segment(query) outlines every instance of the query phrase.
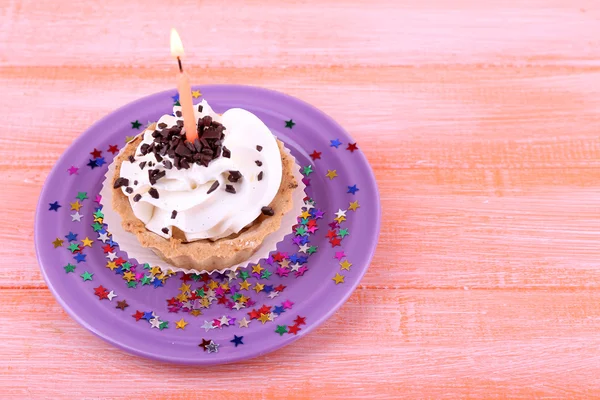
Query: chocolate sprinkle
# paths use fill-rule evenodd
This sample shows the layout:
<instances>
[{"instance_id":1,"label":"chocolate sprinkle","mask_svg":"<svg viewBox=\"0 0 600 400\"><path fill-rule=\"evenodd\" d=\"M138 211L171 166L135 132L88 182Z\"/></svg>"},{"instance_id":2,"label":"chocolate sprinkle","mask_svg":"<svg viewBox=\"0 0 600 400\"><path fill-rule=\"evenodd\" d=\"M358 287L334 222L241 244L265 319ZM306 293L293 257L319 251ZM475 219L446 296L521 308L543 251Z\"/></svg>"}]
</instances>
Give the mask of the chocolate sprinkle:
<instances>
[{"instance_id":1,"label":"chocolate sprinkle","mask_svg":"<svg viewBox=\"0 0 600 400\"><path fill-rule=\"evenodd\" d=\"M263 178L263 171L261 171L258 175L258 181L261 181Z\"/></svg>"},{"instance_id":2,"label":"chocolate sprinkle","mask_svg":"<svg viewBox=\"0 0 600 400\"><path fill-rule=\"evenodd\" d=\"M124 190L129 194L131 194L133 192L133 188L129 187L128 187Z\"/></svg>"},{"instance_id":3,"label":"chocolate sprinkle","mask_svg":"<svg viewBox=\"0 0 600 400\"><path fill-rule=\"evenodd\" d=\"M177 211L175 210L173 210L171 215L171 219L175 219L177 215Z\"/></svg>"},{"instance_id":4,"label":"chocolate sprinkle","mask_svg":"<svg viewBox=\"0 0 600 400\"><path fill-rule=\"evenodd\" d=\"M128 157L129 161L129 162L134 163L135 161L135 159L133 155L131 155Z\"/></svg>"},{"instance_id":5,"label":"chocolate sprinkle","mask_svg":"<svg viewBox=\"0 0 600 400\"><path fill-rule=\"evenodd\" d=\"M120 188L120 187L129 185L129 180L126 178L120 177L116 179L114 183L114 189Z\"/></svg>"},{"instance_id":6,"label":"chocolate sprinkle","mask_svg":"<svg viewBox=\"0 0 600 400\"><path fill-rule=\"evenodd\" d=\"M198 111L201 112L203 111L203 106L202 105L198 105Z\"/></svg>"},{"instance_id":7,"label":"chocolate sprinkle","mask_svg":"<svg viewBox=\"0 0 600 400\"><path fill-rule=\"evenodd\" d=\"M262 166L263 163L261 161L257 160L255 162L257 166Z\"/></svg>"},{"instance_id":8,"label":"chocolate sprinkle","mask_svg":"<svg viewBox=\"0 0 600 400\"><path fill-rule=\"evenodd\" d=\"M160 123L156 126L160 129L163 129L167 127L167 124L163 123Z\"/></svg>"},{"instance_id":9,"label":"chocolate sprinkle","mask_svg":"<svg viewBox=\"0 0 600 400\"><path fill-rule=\"evenodd\" d=\"M239 181L242 177L242 174L238 171L229 171L229 175L228 178L229 182L235 183Z\"/></svg>"},{"instance_id":10,"label":"chocolate sprinkle","mask_svg":"<svg viewBox=\"0 0 600 400\"><path fill-rule=\"evenodd\" d=\"M258 145L256 147L257 151L261 152L263 148L262 146Z\"/></svg>"},{"instance_id":11,"label":"chocolate sprinkle","mask_svg":"<svg viewBox=\"0 0 600 400\"><path fill-rule=\"evenodd\" d=\"M157 189L153 188L150 188L148 192L150 196L154 198L154 199L158 199L159 198L159 194L157 190Z\"/></svg>"},{"instance_id":12,"label":"chocolate sprinkle","mask_svg":"<svg viewBox=\"0 0 600 400\"><path fill-rule=\"evenodd\" d=\"M156 184L157 181L166 175L166 171L165 170L151 169L147 171L149 172L148 173L150 184L152 185Z\"/></svg>"},{"instance_id":13,"label":"chocolate sprinkle","mask_svg":"<svg viewBox=\"0 0 600 400\"><path fill-rule=\"evenodd\" d=\"M164 160L163 162L164 168L168 170L171 169L172 169L173 165L171 161L167 160Z\"/></svg>"},{"instance_id":14,"label":"chocolate sprinkle","mask_svg":"<svg viewBox=\"0 0 600 400\"><path fill-rule=\"evenodd\" d=\"M219 182L217 181L215 181L211 186L207 192L207 194L209 194L216 190L219 186Z\"/></svg>"},{"instance_id":15,"label":"chocolate sprinkle","mask_svg":"<svg viewBox=\"0 0 600 400\"><path fill-rule=\"evenodd\" d=\"M229 193L235 194L236 192L235 188L231 185L227 184L226 187L225 191Z\"/></svg>"},{"instance_id":16,"label":"chocolate sprinkle","mask_svg":"<svg viewBox=\"0 0 600 400\"><path fill-rule=\"evenodd\" d=\"M227 149L224 145L222 148L222 156L226 158L230 158L231 157L231 153L229 149Z\"/></svg>"},{"instance_id":17,"label":"chocolate sprinkle","mask_svg":"<svg viewBox=\"0 0 600 400\"><path fill-rule=\"evenodd\" d=\"M165 227L161 229L162 232L166 234L170 233L169 232L169 229Z\"/></svg>"},{"instance_id":18,"label":"chocolate sprinkle","mask_svg":"<svg viewBox=\"0 0 600 400\"><path fill-rule=\"evenodd\" d=\"M134 180L134 185L138 185L138 181L136 180Z\"/></svg>"},{"instance_id":19,"label":"chocolate sprinkle","mask_svg":"<svg viewBox=\"0 0 600 400\"><path fill-rule=\"evenodd\" d=\"M138 202L142 197L139 193L135 195L133 199L134 202Z\"/></svg>"},{"instance_id":20,"label":"chocolate sprinkle","mask_svg":"<svg viewBox=\"0 0 600 400\"><path fill-rule=\"evenodd\" d=\"M274 214L274 210L270 207L266 207L266 206L261 208L261 212L265 215L269 216L273 216Z\"/></svg>"},{"instance_id":21,"label":"chocolate sprinkle","mask_svg":"<svg viewBox=\"0 0 600 400\"><path fill-rule=\"evenodd\" d=\"M141 169L143 170L146 164L146 161L144 161L139 164L140 169Z\"/></svg>"}]
</instances>

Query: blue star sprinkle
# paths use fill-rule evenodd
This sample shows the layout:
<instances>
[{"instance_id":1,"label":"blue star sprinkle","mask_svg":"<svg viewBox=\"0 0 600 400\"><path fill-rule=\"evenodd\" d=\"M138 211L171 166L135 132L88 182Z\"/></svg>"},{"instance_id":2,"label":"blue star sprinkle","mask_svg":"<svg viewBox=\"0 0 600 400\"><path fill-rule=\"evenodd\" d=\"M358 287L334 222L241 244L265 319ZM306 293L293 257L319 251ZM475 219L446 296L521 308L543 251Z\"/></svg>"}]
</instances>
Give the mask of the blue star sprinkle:
<instances>
[{"instance_id":1,"label":"blue star sprinkle","mask_svg":"<svg viewBox=\"0 0 600 400\"><path fill-rule=\"evenodd\" d=\"M273 285L265 285L263 289L264 292L268 294L269 293L273 291L274 289L273 290Z\"/></svg>"},{"instance_id":2,"label":"blue star sprinkle","mask_svg":"<svg viewBox=\"0 0 600 400\"><path fill-rule=\"evenodd\" d=\"M70 232L65 236L69 242L76 241L77 239L77 234Z\"/></svg>"},{"instance_id":3,"label":"blue star sprinkle","mask_svg":"<svg viewBox=\"0 0 600 400\"><path fill-rule=\"evenodd\" d=\"M161 280L156 278L153 282L152 282L155 288L157 288L161 286L163 286L163 282Z\"/></svg>"},{"instance_id":4,"label":"blue star sprinkle","mask_svg":"<svg viewBox=\"0 0 600 400\"><path fill-rule=\"evenodd\" d=\"M347 193L350 193L354 195L358 190L359 192L359 190L356 185L352 185L354 186L348 186L348 190Z\"/></svg>"},{"instance_id":5,"label":"blue star sprinkle","mask_svg":"<svg viewBox=\"0 0 600 400\"><path fill-rule=\"evenodd\" d=\"M63 207L57 202L59 201L56 201L52 203L49 203L49 211L58 211L58 208Z\"/></svg>"},{"instance_id":6,"label":"blue star sprinkle","mask_svg":"<svg viewBox=\"0 0 600 400\"><path fill-rule=\"evenodd\" d=\"M286 311L284 309L282 306L276 306L273 308L273 312L279 315L280 314Z\"/></svg>"},{"instance_id":7,"label":"blue star sprinkle","mask_svg":"<svg viewBox=\"0 0 600 400\"><path fill-rule=\"evenodd\" d=\"M86 254L81 253L77 253L74 257L74 259L78 262L76 263L85 262L86 256Z\"/></svg>"},{"instance_id":8,"label":"blue star sprinkle","mask_svg":"<svg viewBox=\"0 0 600 400\"><path fill-rule=\"evenodd\" d=\"M98 167L97 161L95 160L90 159L87 165L88 166L92 169L96 168L97 167Z\"/></svg>"},{"instance_id":9,"label":"blue star sprinkle","mask_svg":"<svg viewBox=\"0 0 600 400\"><path fill-rule=\"evenodd\" d=\"M98 167L104 165L102 164L106 164L106 162L104 158L105 157L101 157L94 160L96 163L96 164Z\"/></svg>"},{"instance_id":10,"label":"blue star sprinkle","mask_svg":"<svg viewBox=\"0 0 600 400\"><path fill-rule=\"evenodd\" d=\"M235 348L236 347L239 345L243 345L244 343L242 342L243 336L239 336L234 335L234 338L230 342L235 344Z\"/></svg>"},{"instance_id":11,"label":"blue star sprinkle","mask_svg":"<svg viewBox=\"0 0 600 400\"><path fill-rule=\"evenodd\" d=\"M178 93L176 94L173 96L172 95L173 102L178 102L179 100L179 95Z\"/></svg>"},{"instance_id":12,"label":"blue star sprinkle","mask_svg":"<svg viewBox=\"0 0 600 400\"><path fill-rule=\"evenodd\" d=\"M330 147L335 147L337 149L342 143L342 142L338 140L340 139L333 139L335 140L330 140Z\"/></svg>"},{"instance_id":13,"label":"blue star sprinkle","mask_svg":"<svg viewBox=\"0 0 600 400\"><path fill-rule=\"evenodd\" d=\"M154 318L153 313L152 311L148 312L145 312L143 317L142 318L147 320L148 321L149 321Z\"/></svg>"}]
</instances>

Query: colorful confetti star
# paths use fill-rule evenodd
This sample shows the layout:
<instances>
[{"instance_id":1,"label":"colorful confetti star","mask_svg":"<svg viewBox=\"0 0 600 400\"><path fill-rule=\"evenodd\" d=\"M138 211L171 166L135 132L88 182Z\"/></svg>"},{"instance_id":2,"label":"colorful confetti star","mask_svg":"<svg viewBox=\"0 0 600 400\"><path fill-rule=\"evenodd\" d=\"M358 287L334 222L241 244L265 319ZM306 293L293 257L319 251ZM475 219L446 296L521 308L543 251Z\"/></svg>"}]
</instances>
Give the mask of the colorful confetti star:
<instances>
[{"instance_id":1,"label":"colorful confetti star","mask_svg":"<svg viewBox=\"0 0 600 400\"><path fill-rule=\"evenodd\" d=\"M302 317L298 315L296 319L294 320L294 324L297 325L306 325L306 321L305 323L306 317Z\"/></svg>"},{"instance_id":2,"label":"colorful confetti star","mask_svg":"<svg viewBox=\"0 0 600 400\"><path fill-rule=\"evenodd\" d=\"M111 302L114 297L116 297L118 296L114 293L115 292L111 290L108 294L107 297Z\"/></svg>"},{"instance_id":3,"label":"colorful confetti star","mask_svg":"<svg viewBox=\"0 0 600 400\"><path fill-rule=\"evenodd\" d=\"M280 336L283 336L286 332L287 334L287 326L285 325L277 325L277 328L275 330L276 333L280 334Z\"/></svg>"},{"instance_id":4,"label":"colorful confetti star","mask_svg":"<svg viewBox=\"0 0 600 400\"><path fill-rule=\"evenodd\" d=\"M76 197L78 200L83 201L87 199L88 199L87 192L78 192L77 196Z\"/></svg>"},{"instance_id":5,"label":"colorful confetti star","mask_svg":"<svg viewBox=\"0 0 600 400\"><path fill-rule=\"evenodd\" d=\"M102 197L102 196L98 194L98 195L95 196L95 198L94 202L99 203L101 203Z\"/></svg>"},{"instance_id":6,"label":"colorful confetti star","mask_svg":"<svg viewBox=\"0 0 600 400\"><path fill-rule=\"evenodd\" d=\"M202 341L203 342L198 345L198 346L203 348L204 350L205 351L206 351L206 347L212 342L209 340L207 340L203 338Z\"/></svg>"},{"instance_id":7,"label":"colorful confetti star","mask_svg":"<svg viewBox=\"0 0 600 400\"><path fill-rule=\"evenodd\" d=\"M203 326L202 324L201 328L204 328L206 332L207 332L212 329L215 329L215 325L214 327L213 322L210 322L205 320Z\"/></svg>"},{"instance_id":8,"label":"colorful confetti star","mask_svg":"<svg viewBox=\"0 0 600 400\"><path fill-rule=\"evenodd\" d=\"M83 215L76 211L76 212L70 215L72 219L72 222L81 222L81 217L82 219Z\"/></svg>"},{"instance_id":9,"label":"colorful confetti star","mask_svg":"<svg viewBox=\"0 0 600 400\"><path fill-rule=\"evenodd\" d=\"M160 321L159 328L161 331L168 328L168 321L162 321L161 323Z\"/></svg>"},{"instance_id":10,"label":"colorful confetti star","mask_svg":"<svg viewBox=\"0 0 600 400\"><path fill-rule=\"evenodd\" d=\"M340 139L333 139L335 140L330 140L330 147L333 147L338 148L342 143L342 142L338 140Z\"/></svg>"},{"instance_id":11,"label":"colorful confetti star","mask_svg":"<svg viewBox=\"0 0 600 400\"><path fill-rule=\"evenodd\" d=\"M294 304L294 303L289 300L287 300L283 302L282 305L284 309L291 309Z\"/></svg>"},{"instance_id":12,"label":"colorful confetti star","mask_svg":"<svg viewBox=\"0 0 600 400\"><path fill-rule=\"evenodd\" d=\"M342 229L340 229L338 233L341 238L343 238L349 234L349 230L346 228Z\"/></svg>"},{"instance_id":13,"label":"colorful confetti star","mask_svg":"<svg viewBox=\"0 0 600 400\"><path fill-rule=\"evenodd\" d=\"M348 260L344 260L343 262L340 262L341 269L344 270L349 270L352 265Z\"/></svg>"},{"instance_id":14,"label":"colorful confetti star","mask_svg":"<svg viewBox=\"0 0 600 400\"><path fill-rule=\"evenodd\" d=\"M73 265L69 263L64 267L66 273L73 273L76 267Z\"/></svg>"},{"instance_id":15,"label":"colorful confetti star","mask_svg":"<svg viewBox=\"0 0 600 400\"><path fill-rule=\"evenodd\" d=\"M58 238L56 238L52 243L55 249L56 248L61 247L63 245L64 241L62 239Z\"/></svg>"},{"instance_id":16,"label":"colorful confetti star","mask_svg":"<svg viewBox=\"0 0 600 400\"><path fill-rule=\"evenodd\" d=\"M72 166L66 170L68 171L70 176L76 174L77 174L79 168L75 167L76 166Z\"/></svg>"},{"instance_id":17,"label":"colorful confetti star","mask_svg":"<svg viewBox=\"0 0 600 400\"><path fill-rule=\"evenodd\" d=\"M74 252L80 251L79 245L77 243L71 242L67 248L67 249L71 251L71 253L76 253Z\"/></svg>"},{"instance_id":18,"label":"colorful confetti star","mask_svg":"<svg viewBox=\"0 0 600 400\"><path fill-rule=\"evenodd\" d=\"M178 102L179 100L179 94L177 93L173 96L171 96L173 101L174 102Z\"/></svg>"},{"instance_id":19,"label":"colorful confetti star","mask_svg":"<svg viewBox=\"0 0 600 400\"><path fill-rule=\"evenodd\" d=\"M76 263L85 262L86 260L86 254L78 253L74 256L74 259L78 262Z\"/></svg>"},{"instance_id":20,"label":"colorful confetti star","mask_svg":"<svg viewBox=\"0 0 600 400\"><path fill-rule=\"evenodd\" d=\"M115 308L121 309L123 312L125 309L125 308L129 307L128 302L127 304L126 300L121 300L123 301L118 301L116 306Z\"/></svg>"},{"instance_id":21,"label":"colorful confetti star","mask_svg":"<svg viewBox=\"0 0 600 400\"><path fill-rule=\"evenodd\" d=\"M91 152L89 153L91 154L93 158L98 158L102 156L102 151L98 150L95 147L94 150Z\"/></svg>"},{"instance_id":22,"label":"colorful confetti star","mask_svg":"<svg viewBox=\"0 0 600 400\"><path fill-rule=\"evenodd\" d=\"M349 143L347 148L345 149L351 152L352 153L356 150L358 150L357 145L356 143Z\"/></svg>"},{"instance_id":23,"label":"colorful confetti star","mask_svg":"<svg viewBox=\"0 0 600 400\"><path fill-rule=\"evenodd\" d=\"M212 339L208 345L206 345L206 349L208 353L217 353L218 351L219 344L216 344Z\"/></svg>"},{"instance_id":24,"label":"colorful confetti star","mask_svg":"<svg viewBox=\"0 0 600 400\"><path fill-rule=\"evenodd\" d=\"M288 333L291 334L297 335L297 333L302 329L297 325L291 325L293 326L288 326Z\"/></svg>"},{"instance_id":25,"label":"colorful confetti star","mask_svg":"<svg viewBox=\"0 0 600 400\"><path fill-rule=\"evenodd\" d=\"M257 319L263 323L264 324L270 320L270 314L264 313L259 315L261 316Z\"/></svg>"},{"instance_id":26,"label":"colorful confetti star","mask_svg":"<svg viewBox=\"0 0 600 400\"><path fill-rule=\"evenodd\" d=\"M193 90L192 93L193 98L197 98L201 96L202 95L200 91L198 90Z\"/></svg>"},{"instance_id":27,"label":"colorful confetti star","mask_svg":"<svg viewBox=\"0 0 600 400\"><path fill-rule=\"evenodd\" d=\"M184 330L185 328L188 324L188 322L186 322L183 318L180 320L175 322L176 326L176 329L180 329Z\"/></svg>"},{"instance_id":28,"label":"colorful confetti star","mask_svg":"<svg viewBox=\"0 0 600 400\"><path fill-rule=\"evenodd\" d=\"M152 318L154 319L150 319L151 328L154 328L159 329L161 322L158 318Z\"/></svg>"},{"instance_id":29,"label":"colorful confetti star","mask_svg":"<svg viewBox=\"0 0 600 400\"><path fill-rule=\"evenodd\" d=\"M335 283L336 285L342 283L344 283L344 276L339 274L340 273L336 273L336 274L332 279Z\"/></svg>"},{"instance_id":30,"label":"colorful confetti star","mask_svg":"<svg viewBox=\"0 0 600 400\"><path fill-rule=\"evenodd\" d=\"M99 167L105 164L106 164L106 162L104 158L105 157L101 157L96 159L95 158L96 165Z\"/></svg>"},{"instance_id":31,"label":"colorful confetti star","mask_svg":"<svg viewBox=\"0 0 600 400\"><path fill-rule=\"evenodd\" d=\"M343 252L345 251L339 251L341 252L336 252L334 258L339 259L337 260L341 261L341 259L346 257L345 253Z\"/></svg>"},{"instance_id":32,"label":"colorful confetti star","mask_svg":"<svg viewBox=\"0 0 600 400\"><path fill-rule=\"evenodd\" d=\"M49 203L49 211L55 211L57 212L60 207L63 207L57 202L59 201L56 201L52 203Z\"/></svg>"},{"instance_id":33,"label":"colorful confetti star","mask_svg":"<svg viewBox=\"0 0 600 400\"><path fill-rule=\"evenodd\" d=\"M238 336L234 335L234 338L230 342L235 344L235 347L239 346L237 345L242 345L244 344L242 340L243 338L243 336Z\"/></svg>"},{"instance_id":34,"label":"colorful confetti star","mask_svg":"<svg viewBox=\"0 0 600 400\"><path fill-rule=\"evenodd\" d=\"M73 233L74 232L69 232L65 237L69 242L73 241L77 241L77 234Z\"/></svg>"},{"instance_id":35,"label":"colorful confetti star","mask_svg":"<svg viewBox=\"0 0 600 400\"><path fill-rule=\"evenodd\" d=\"M336 170L328 170L326 177L327 177L331 180L338 176Z\"/></svg>"},{"instance_id":36,"label":"colorful confetti star","mask_svg":"<svg viewBox=\"0 0 600 400\"><path fill-rule=\"evenodd\" d=\"M318 151L314 150L313 153L310 154L310 158L311 157L313 161L319 159L321 159L321 152L316 152Z\"/></svg>"},{"instance_id":37,"label":"colorful confetti star","mask_svg":"<svg viewBox=\"0 0 600 400\"><path fill-rule=\"evenodd\" d=\"M285 127L291 129L293 128L293 127L296 123L291 119L287 121L285 121Z\"/></svg>"},{"instance_id":38,"label":"colorful confetti star","mask_svg":"<svg viewBox=\"0 0 600 400\"><path fill-rule=\"evenodd\" d=\"M253 289L254 289L256 293L258 293L263 290L264 286L264 284L261 284L257 282L254 287Z\"/></svg>"},{"instance_id":39,"label":"colorful confetti star","mask_svg":"<svg viewBox=\"0 0 600 400\"><path fill-rule=\"evenodd\" d=\"M129 136L129 135L125 137L125 142L126 144L133 140L136 137L133 135Z\"/></svg>"},{"instance_id":40,"label":"colorful confetti star","mask_svg":"<svg viewBox=\"0 0 600 400\"><path fill-rule=\"evenodd\" d=\"M238 324L240 328L248 328L248 326L251 321L248 321L245 316L244 318L238 321Z\"/></svg>"},{"instance_id":41,"label":"colorful confetti star","mask_svg":"<svg viewBox=\"0 0 600 400\"><path fill-rule=\"evenodd\" d=\"M140 124L139 120L134 120L136 121L131 122L131 125L132 129L139 129L141 126L141 122Z\"/></svg>"},{"instance_id":42,"label":"colorful confetti star","mask_svg":"<svg viewBox=\"0 0 600 400\"><path fill-rule=\"evenodd\" d=\"M348 189L347 193L354 194L352 195L356 194L357 190L358 191L360 190L358 189L356 184L352 186L348 186Z\"/></svg>"},{"instance_id":43,"label":"colorful confetti star","mask_svg":"<svg viewBox=\"0 0 600 400\"><path fill-rule=\"evenodd\" d=\"M303 168L303 173L305 176L309 176L310 174L314 172L312 168L312 165L308 165Z\"/></svg>"},{"instance_id":44,"label":"colorful confetti star","mask_svg":"<svg viewBox=\"0 0 600 400\"><path fill-rule=\"evenodd\" d=\"M348 208L353 211L356 211L360 206L358 202L359 201L349 202L349 206Z\"/></svg>"},{"instance_id":45,"label":"colorful confetti star","mask_svg":"<svg viewBox=\"0 0 600 400\"><path fill-rule=\"evenodd\" d=\"M78 200L74 201L76 202L70 203L71 210L79 211L82 206L82 205Z\"/></svg>"},{"instance_id":46,"label":"colorful confetti star","mask_svg":"<svg viewBox=\"0 0 600 400\"><path fill-rule=\"evenodd\" d=\"M88 166L93 170L94 168L98 167L98 165L96 161L97 160L90 159L87 165Z\"/></svg>"},{"instance_id":47,"label":"colorful confetti star","mask_svg":"<svg viewBox=\"0 0 600 400\"><path fill-rule=\"evenodd\" d=\"M118 146L116 145L109 145L109 147L108 152L109 152L114 155L115 154L119 151Z\"/></svg>"},{"instance_id":48,"label":"colorful confetti star","mask_svg":"<svg viewBox=\"0 0 600 400\"><path fill-rule=\"evenodd\" d=\"M93 276L94 274L87 271L86 271L80 275L84 282L85 281L91 281L93 280Z\"/></svg>"}]
</instances>

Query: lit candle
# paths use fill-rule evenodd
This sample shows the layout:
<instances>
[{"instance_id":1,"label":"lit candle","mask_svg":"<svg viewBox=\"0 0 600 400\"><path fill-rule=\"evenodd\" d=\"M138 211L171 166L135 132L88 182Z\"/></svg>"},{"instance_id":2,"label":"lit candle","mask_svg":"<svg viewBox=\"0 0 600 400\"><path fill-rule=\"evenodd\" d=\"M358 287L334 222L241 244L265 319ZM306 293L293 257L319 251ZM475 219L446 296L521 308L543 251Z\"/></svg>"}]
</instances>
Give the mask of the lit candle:
<instances>
[{"instance_id":1,"label":"lit candle","mask_svg":"<svg viewBox=\"0 0 600 400\"><path fill-rule=\"evenodd\" d=\"M193 142L198 136L196 123L194 115L191 88L190 82L188 74L183 71L181 60L184 54L183 46L180 38L176 30L172 27L170 40L171 46L171 54L177 59L179 67L179 73L177 77L177 86L179 94L179 102L181 106L184 123L186 138L189 142Z\"/></svg>"}]
</instances>

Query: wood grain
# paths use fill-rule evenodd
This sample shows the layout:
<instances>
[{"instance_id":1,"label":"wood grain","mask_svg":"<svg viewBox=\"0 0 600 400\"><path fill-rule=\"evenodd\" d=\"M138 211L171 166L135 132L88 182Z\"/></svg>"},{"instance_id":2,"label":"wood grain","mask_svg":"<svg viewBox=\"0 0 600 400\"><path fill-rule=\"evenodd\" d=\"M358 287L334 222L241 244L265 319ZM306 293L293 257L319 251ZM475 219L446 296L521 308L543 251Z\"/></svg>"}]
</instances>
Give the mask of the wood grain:
<instances>
[{"instance_id":1,"label":"wood grain","mask_svg":"<svg viewBox=\"0 0 600 400\"><path fill-rule=\"evenodd\" d=\"M0 116L0 227L0 386L3 398L129 398L170 399L243 397L248 398L571 398L600 397L600 144L600 3L593 0L422 0L418 2L399 0L327 0L196 2L190 0L161 2L4 0L0 6ZM371 163L380 186L384 219L379 247L369 271L347 304L316 332L275 353L248 362L207 369L164 365L129 356L96 338L72 321L52 298L40 274L32 243L34 210L44 180L54 162L84 128L121 105L174 84L168 50L168 30L176 25L189 49L186 63L200 83L244 83L280 90L310 102L335 118L354 136Z\"/></svg>"}]
</instances>

